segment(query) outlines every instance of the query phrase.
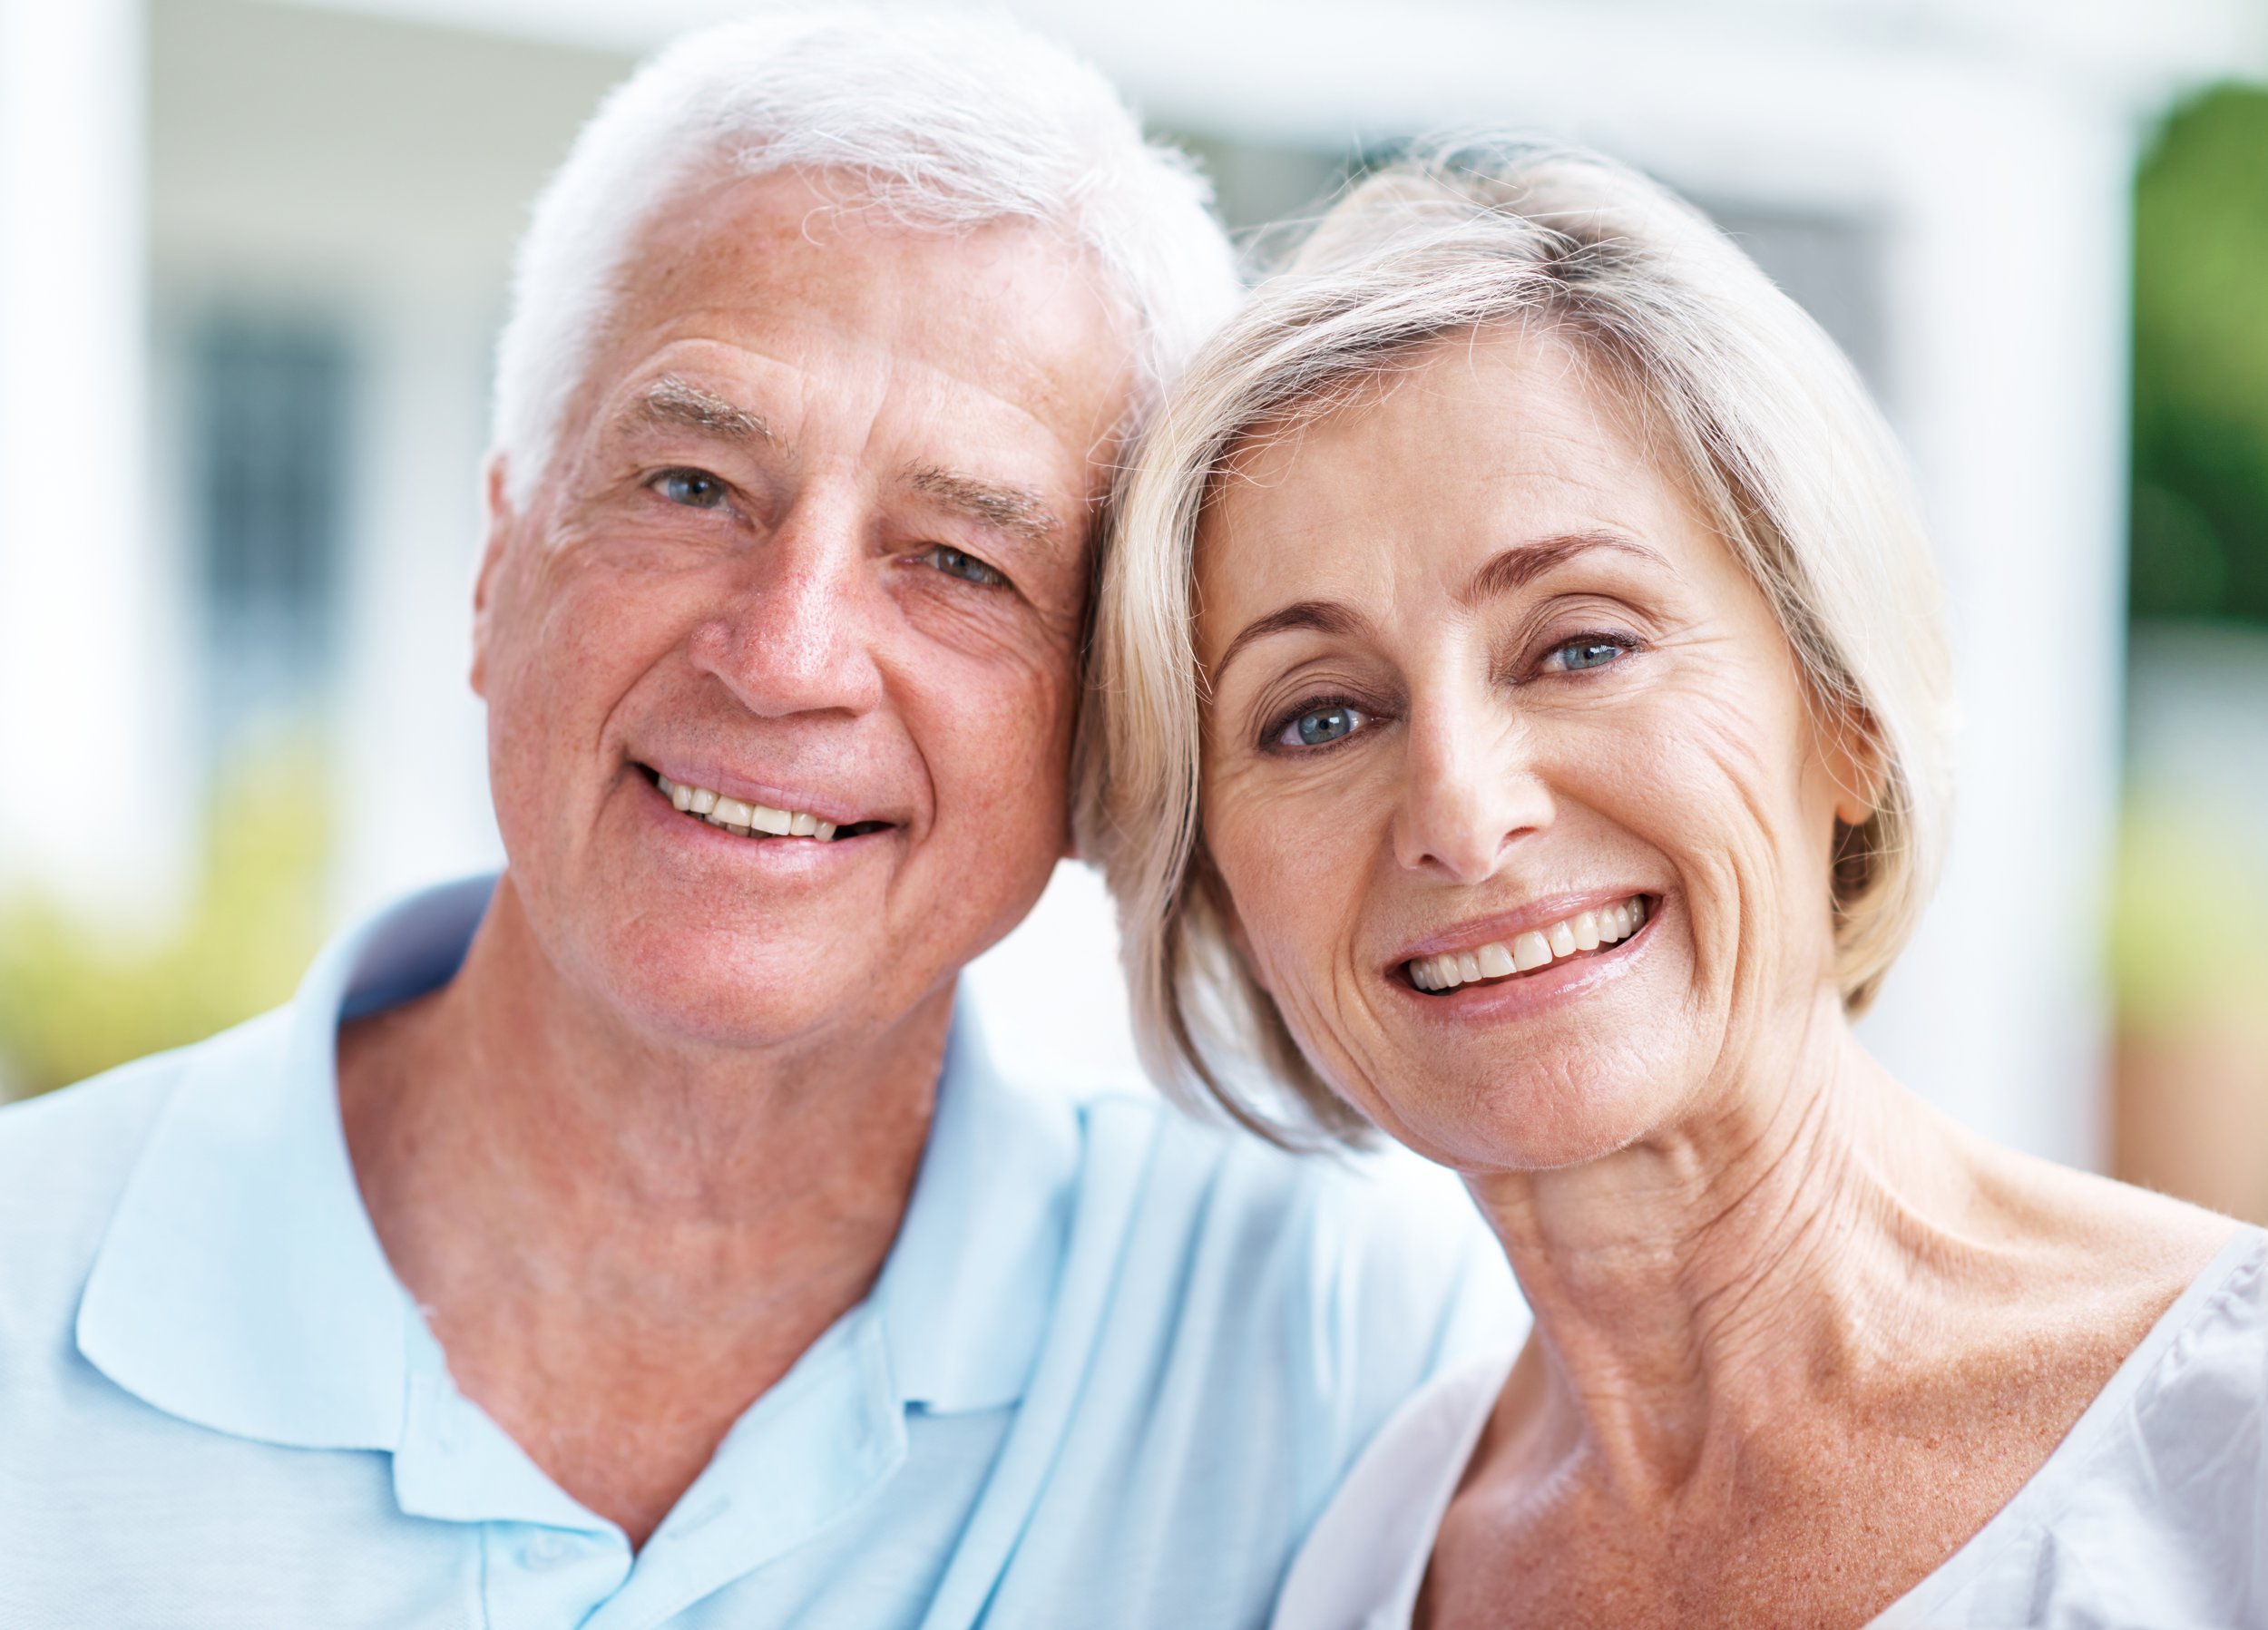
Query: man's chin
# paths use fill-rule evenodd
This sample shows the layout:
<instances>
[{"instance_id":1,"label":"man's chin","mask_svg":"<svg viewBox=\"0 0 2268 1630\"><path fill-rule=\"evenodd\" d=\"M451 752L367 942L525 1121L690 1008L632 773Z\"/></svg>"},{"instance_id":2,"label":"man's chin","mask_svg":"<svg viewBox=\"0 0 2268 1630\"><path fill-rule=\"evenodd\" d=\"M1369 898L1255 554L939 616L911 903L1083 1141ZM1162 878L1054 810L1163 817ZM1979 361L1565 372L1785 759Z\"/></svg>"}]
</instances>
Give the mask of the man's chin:
<instances>
[{"instance_id":1,"label":"man's chin","mask_svg":"<svg viewBox=\"0 0 2268 1630\"><path fill-rule=\"evenodd\" d=\"M757 948L734 947L728 941L656 950L633 946L601 976L625 1023L655 1046L762 1049L789 1047L840 1033L869 1035L919 1002L907 994L885 990L841 949L801 948L772 942Z\"/></svg>"}]
</instances>

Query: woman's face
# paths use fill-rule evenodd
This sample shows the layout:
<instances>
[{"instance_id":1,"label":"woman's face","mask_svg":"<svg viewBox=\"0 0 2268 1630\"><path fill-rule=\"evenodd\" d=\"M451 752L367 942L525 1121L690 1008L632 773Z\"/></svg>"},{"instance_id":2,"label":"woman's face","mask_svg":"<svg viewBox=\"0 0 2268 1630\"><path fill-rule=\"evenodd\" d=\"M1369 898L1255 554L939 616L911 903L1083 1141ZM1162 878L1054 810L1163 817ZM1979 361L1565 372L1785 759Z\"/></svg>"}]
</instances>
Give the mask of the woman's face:
<instances>
[{"instance_id":1,"label":"woman's face","mask_svg":"<svg viewBox=\"0 0 2268 1630\"><path fill-rule=\"evenodd\" d=\"M1681 487L1646 453L1646 429L1559 339L1511 331L1442 344L1376 395L1287 435L1258 438L1225 482L1198 540L1198 654L1213 688L1205 731L1204 835L1251 966L1321 1073L1386 1131L1431 1157L1471 1174L1563 1166L1608 1153L1678 1119L1744 1059L1804 1023L1833 973L1829 895L1834 821L1863 818L1853 766L1814 726L1792 652L1766 601Z\"/></svg>"}]
</instances>

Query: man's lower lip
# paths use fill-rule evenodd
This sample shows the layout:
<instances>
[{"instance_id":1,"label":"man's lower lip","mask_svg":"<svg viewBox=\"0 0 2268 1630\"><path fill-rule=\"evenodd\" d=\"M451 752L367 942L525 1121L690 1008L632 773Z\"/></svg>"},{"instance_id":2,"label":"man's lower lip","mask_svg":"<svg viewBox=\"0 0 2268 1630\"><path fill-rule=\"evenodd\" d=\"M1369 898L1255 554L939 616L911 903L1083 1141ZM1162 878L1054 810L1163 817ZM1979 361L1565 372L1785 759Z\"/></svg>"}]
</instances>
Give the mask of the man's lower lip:
<instances>
[{"instance_id":1,"label":"man's lower lip","mask_svg":"<svg viewBox=\"0 0 2268 1630\"><path fill-rule=\"evenodd\" d=\"M868 851L871 841L895 829L885 825L876 830L844 831L824 843L809 837L781 836L752 832L743 834L689 813L676 810L649 785L646 789L653 819L689 840L731 849L747 858L814 865L838 857L846 859Z\"/></svg>"},{"instance_id":2,"label":"man's lower lip","mask_svg":"<svg viewBox=\"0 0 2268 1630\"><path fill-rule=\"evenodd\" d=\"M784 844L798 848L827 847L890 830L890 823L874 821L855 823L840 827L807 817L771 810L674 785L646 766L632 766L667 812L689 823L746 843ZM701 800L698 807L688 807L686 798L689 792ZM732 817L745 815L750 818L746 823ZM767 815L778 824L765 825Z\"/></svg>"}]
</instances>

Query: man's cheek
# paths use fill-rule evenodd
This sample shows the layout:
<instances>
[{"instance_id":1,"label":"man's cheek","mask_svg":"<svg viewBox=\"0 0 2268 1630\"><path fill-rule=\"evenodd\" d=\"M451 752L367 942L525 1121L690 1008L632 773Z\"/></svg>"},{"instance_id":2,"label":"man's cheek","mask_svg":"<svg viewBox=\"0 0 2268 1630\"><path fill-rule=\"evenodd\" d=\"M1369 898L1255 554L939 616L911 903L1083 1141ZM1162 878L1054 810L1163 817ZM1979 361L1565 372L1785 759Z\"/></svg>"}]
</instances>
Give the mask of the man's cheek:
<instances>
[{"instance_id":1,"label":"man's cheek","mask_svg":"<svg viewBox=\"0 0 2268 1630\"><path fill-rule=\"evenodd\" d=\"M541 611L531 646L529 670L543 691L547 710L558 716L611 706L615 698L606 694L610 688L627 684L631 673L685 638L683 626L688 621L673 600L601 574L586 574L551 591Z\"/></svg>"},{"instance_id":2,"label":"man's cheek","mask_svg":"<svg viewBox=\"0 0 2268 1630\"><path fill-rule=\"evenodd\" d=\"M1040 608L1011 590L960 584L935 573L936 582L915 580L900 590L899 603L908 626L925 641L973 665L1038 683L1067 686L1077 639L1077 620Z\"/></svg>"},{"instance_id":3,"label":"man's cheek","mask_svg":"<svg viewBox=\"0 0 2268 1630\"><path fill-rule=\"evenodd\" d=\"M1024 683L967 688L960 694L973 706L931 733L923 753L938 777L935 788L940 823L960 824L990 864L1016 865L1045 846L1051 865L1053 848L1068 825L1069 701L1066 684L1035 678Z\"/></svg>"}]
</instances>

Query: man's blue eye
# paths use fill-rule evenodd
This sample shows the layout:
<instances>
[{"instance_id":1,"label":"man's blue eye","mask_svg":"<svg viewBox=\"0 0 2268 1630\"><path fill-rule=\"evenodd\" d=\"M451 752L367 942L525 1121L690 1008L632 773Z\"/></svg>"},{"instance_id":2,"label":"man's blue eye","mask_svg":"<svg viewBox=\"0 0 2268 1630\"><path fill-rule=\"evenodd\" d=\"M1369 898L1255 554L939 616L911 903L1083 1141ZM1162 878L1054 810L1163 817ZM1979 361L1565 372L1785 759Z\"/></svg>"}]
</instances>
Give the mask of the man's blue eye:
<instances>
[{"instance_id":1,"label":"man's blue eye","mask_svg":"<svg viewBox=\"0 0 2268 1630\"><path fill-rule=\"evenodd\" d=\"M701 471L687 469L673 469L662 473L651 484L670 502L694 508L713 509L723 505L726 489L719 480Z\"/></svg>"},{"instance_id":2,"label":"man's blue eye","mask_svg":"<svg viewBox=\"0 0 2268 1630\"><path fill-rule=\"evenodd\" d=\"M985 586L996 586L1005 583L1006 580L998 571L978 558L949 546L939 545L932 548L925 556L937 570L963 581Z\"/></svg>"},{"instance_id":3,"label":"man's blue eye","mask_svg":"<svg viewBox=\"0 0 2268 1630\"><path fill-rule=\"evenodd\" d=\"M1336 704L1306 711L1292 722L1283 734L1284 744L1311 747L1324 746L1351 735L1362 723L1362 716L1351 708Z\"/></svg>"}]
</instances>

